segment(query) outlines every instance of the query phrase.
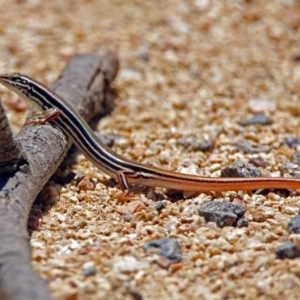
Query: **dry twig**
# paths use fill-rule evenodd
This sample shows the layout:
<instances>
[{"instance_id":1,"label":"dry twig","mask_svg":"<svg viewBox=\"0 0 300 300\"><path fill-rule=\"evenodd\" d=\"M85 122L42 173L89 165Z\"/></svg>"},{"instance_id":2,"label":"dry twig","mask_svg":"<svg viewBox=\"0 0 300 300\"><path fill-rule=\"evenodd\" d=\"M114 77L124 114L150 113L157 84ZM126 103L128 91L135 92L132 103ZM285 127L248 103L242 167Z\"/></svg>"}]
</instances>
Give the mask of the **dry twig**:
<instances>
[{"instance_id":1,"label":"dry twig","mask_svg":"<svg viewBox=\"0 0 300 300\"><path fill-rule=\"evenodd\" d=\"M14 151L10 150L11 156L5 155L4 151L0 152L0 167L2 163L0 171L0 289L1 299L31 300L36 299L51 299L44 282L34 274L30 262L31 254L27 229L27 222L30 209L36 197L46 183L57 168L66 154L70 145L68 138L57 128L50 124L25 126L14 140L3 115L0 109L0 127L0 133L5 134L5 142L9 149L17 149ZM85 119L89 120L96 114L109 112L112 108L116 92L110 87L110 83L114 78L118 69L118 59L111 53L105 53L101 55L95 54L79 55L71 60L60 77L51 87L54 91L77 108Z\"/></svg>"}]
</instances>

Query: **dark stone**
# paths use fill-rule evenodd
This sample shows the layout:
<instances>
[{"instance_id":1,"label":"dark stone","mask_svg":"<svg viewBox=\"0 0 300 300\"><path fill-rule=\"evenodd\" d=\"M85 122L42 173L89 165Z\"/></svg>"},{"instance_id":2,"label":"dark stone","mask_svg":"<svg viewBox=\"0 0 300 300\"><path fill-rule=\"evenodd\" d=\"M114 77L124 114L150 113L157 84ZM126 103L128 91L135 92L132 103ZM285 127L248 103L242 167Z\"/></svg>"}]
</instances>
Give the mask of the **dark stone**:
<instances>
[{"instance_id":1,"label":"dark stone","mask_svg":"<svg viewBox=\"0 0 300 300\"><path fill-rule=\"evenodd\" d=\"M288 147L293 148L298 148L296 147L300 146L300 138L299 138L295 136L289 136L285 141L285 143Z\"/></svg>"},{"instance_id":2,"label":"dark stone","mask_svg":"<svg viewBox=\"0 0 300 300\"><path fill-rule=\"evenodd\" d=\"M291 162L296 164L299 165L300 165L300 152L298 151L294 153L292 157Z\"/></svg>"},{"instance_id":3,"label":"dark stone","mask_svg":"<svg viewBox=\"0 0 300 300\"><path fill-rule=\"evenodd\" d=\"M266 162L263 158L259 157L253 157L249 159L249 163L254 165L256 167L261 167L265 168L267 167L267 163Z\"/></svg>"},{"instance_id":4,"label":"dark stone","mask_svg":"<svg viewBox=\"0 0 300 300\"><path fill-rule=\"evenodd\" d=\"M144 62L148 62L149 60L149 49L146 47L140 47L136 53L138 59L139 59Z\"/></svg>"},{"instance_id":5,"label":"dark stone","mask_svg":"<svg viewBox=\"0 0 300 300\"><path fill-rule=\"evenodd\" d=\"M130 222L132 218L132 215L129 213L127 213L122 217L125 222Z\"/></svg>"},{"instance_id":6,"label":"dark stone","mask_svg":"<svg viewBox=\"0 0 300 300\"><path fill-rule=\"evenodd\" d=\"M153 253L153 250L157 250L154 252L160 256L161 256L165 257L174 263L180 262L182 258L182 254L180 245L178 241L176 239L172 238L166 238L164 239L152 241L148 243L144 246L144 249L148 254L149 252Z\"/></svg>"},{"instance_id":7,"label":"dark stone","mask_svg":"<svg viewBox=\"0 0 300 300\"><path fill-rule=\"evenodd\" d=\"M257 115L253 115L251 118L240 121L239 124L243 126L256 125L271 125L273 122L273 120L269 117L263 114L255 114Z\"/></svg>"},{"instance_id":8,"label":"dark stone","mask_svg":"<svg viewBox=\"0 0 300 300\"><path fill-rule=\"evenodd\" d=\"M246 153L253 154L258 153L265 152L265 153L270 151L270 147L266 146L262 146L250 141L245 139L242 139L233 144L236 148Z\"/></svg>"},{"instance_id":9,"label":"dark stone","mask_svg":"<svg viewBox=\"0 0 300 300\"><path fill-rule=\"evenodd\" d=\"M237 227L240 228L244 227L248 227L248 220L244 218L242 218L238 220L237 223Z\"/></svg>"},{"instance_id":10,"label":"dark stone","mask_svg":"<svg viewBox=\"0 0 300 300\"><path fill-rule=\"evenodd\" d=\"M210 221L216 222L217 226L221 228L227 226L234 226L237 224L237 220L243 216L245 212L245 207L237 203L232 203L226 200L222 202L216 201L207 201L202 203L198 211L200 216L203 216L207 222Z\"/></svg>"},{"instance_id":11,"label":"dark stone","mask_svg":"<svg viewBox=\"0 0 300 300\"><path fill-rule=\"evenodd\" d=\"M296 54L293 58L292 56L292 61L296 62L300 62L300 54L297 55Z\"/></svg>"},{"instance_id":12,"label":"dark stone","mask_svg":"<svg viewBox=\"0 0 300 300\"><path fill-rule=\"evenodd\" d=\"M293 217L288 223L288 230L289 234L299 234L300 232L300 215Z\"/></svg>"},{"instance_id":13,"label":"dark stone","mask_svg":"<svg viewBox=\"0 0 300 300\"><path fill-rule=\"evenodd\" d=\"M178 140L178 144L183 146L183 147L192 151L201 151L203 152L208 151L212 149L214 145L212 141L213 140L207 139L198 140L197 138L193 137L184 137Z\"/></svg>"},{"instance_id":14,"label":"dark stone","mask_svg":"<svg viewBox=\"0 0 300 300\"><path fill-rule=\"evenodd\" d=\"M159 212L164 208L166 207L165 202L163 201L157 201L159 202L155 203L154 208L155 206L155 209Z\"/></svg>"},{"instance_id":15,"label":"dark stone","mask_svg":"<svg viewBox=\"0 0 300 300\"><path fill-rule=\"evenodd\" d=\"M133 300L143 300L144 298L142 294L138 291L131 291L130 294L132 296Z\"/></svg>"},{"instance_id":16,"label":"dark stone","mask_svg":"<svg viewBox=\"0 0 300 300\"><path fill-rule=\"evenodd\" d=\"M296 152L293 157L292 160L295 162L287 161L283 162L282 165L282 171L283 171L291 176L291 177L300 178L300 159L299 152Z\"/></svg>"},{"instance_id":17,"label":"dark stone","mask_svg":"<svg viewBox=\"0 0 300 300\"><path fill-rule=\"evenodd\" d=\"M300 250L295 243L289 242L287 242L277 247L275 251L277 258L282 259L291 259L295 258L300 257Z\"/></svg>"},{"instance_id":18,"label":"dark stone","mask_svg":"<svg viewBox=\"0 0 300 300\"><path fill-rule=\"evenodd\" d=\"M249 163L245 164L241 162L235 162L230 165L223 169L222 169L221 173L221 177L259 177L262 175L261 174L260 170L255 167L254 165Z\"/></svg>"}]
</instances>

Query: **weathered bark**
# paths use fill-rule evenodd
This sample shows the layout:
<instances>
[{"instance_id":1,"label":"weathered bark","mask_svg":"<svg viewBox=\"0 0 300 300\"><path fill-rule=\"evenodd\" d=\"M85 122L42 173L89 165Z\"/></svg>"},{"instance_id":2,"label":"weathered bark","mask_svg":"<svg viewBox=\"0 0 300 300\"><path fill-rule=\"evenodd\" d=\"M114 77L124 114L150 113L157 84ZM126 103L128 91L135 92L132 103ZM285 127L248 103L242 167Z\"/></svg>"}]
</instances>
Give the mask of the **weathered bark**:
<instances>
[{"instance_id":1,"label":"weathered bark","mask_svg":"<svg viewBox=\"0 0 300 300\"><path fill-rule=\"evenodd\" d=\"M12 174L0 172L0 295L1 299L31 300L40 299L51 299L44 281L33 272L31 265L31 252L27 227L27 222L30 209L37 195L55 171L65 156L71 143L65 135L57 128L50 124L25 126L16 137L17 142L25 154L25 160L17 166L17 170ZM103 53L102 55L96 54L79 55L71 60L60 77L51 87L54 91L80 111L84 118L89 121L96 114L109 112L112 108L115 95L114 91L109 85L116 75L118 68L118 59L111 53Z\"/></svg>"},{"instance_id":2,"label":"weathered bark","mask_svg":"<svg viewBox=\"0 0 300 300\"><path fill-rule=\"evenodd\" d=\"M14 136L9 125L6 115L5 115L1 101L0 102L0 176L5 174L12 173L16 171L19 165L23 164L25 161L25 154L23 150L17 140Z\"/></svg>"}]
</instances>

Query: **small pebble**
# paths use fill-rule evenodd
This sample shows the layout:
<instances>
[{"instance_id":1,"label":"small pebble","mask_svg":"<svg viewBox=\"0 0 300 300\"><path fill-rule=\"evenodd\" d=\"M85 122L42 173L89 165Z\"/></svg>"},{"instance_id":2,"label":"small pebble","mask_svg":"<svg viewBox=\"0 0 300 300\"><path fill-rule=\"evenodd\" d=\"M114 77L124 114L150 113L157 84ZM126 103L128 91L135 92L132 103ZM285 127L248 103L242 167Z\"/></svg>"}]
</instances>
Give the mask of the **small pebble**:
<instances>
[{"instance_id":1,"label":"small pebble","mask_svg":"<svg viewBox=\"0 0 300 300\"><path fill-rule=\"evenodd\" d=\"M132 215L130 213L126 213L123 217L123 220L126 222L130 222L131 218L132 220Z\"/></svg>"},{"instance_id":2,"label":"small pebble","mask_svg":"<svg viewBox=\"0 0 300 300\"><path fill-rule=\"evenodd\" d=\"M172 217L165 223L164 227L170 232L171 232L175 231L180 223L178 219L179 218L173 217Z\"/></svg>"},{"instance_id":3,"label":"small pebble","mask_svg":"<svg viewBox=\"0 0 300 300\"><path fill-rule=\"evenodd\" d=\"M77 196L72 196L68 198L71 203L78 203L79 201L79 197Z\"/></svg>"},{"instance_id":4,"label":"small pebble","mask_svg":"<svg viewBox=\"0 0 300 300\"><path fill-rule=\"evenodd\" d=\"M176 239L172 238L164 238L166 239L156 240L148 243L144 246L144 250L148 253L153 253L153 250L157 255L165 257L174 263L176 263L180 262L182 258L182 254L180 245L178 241Z\"/></svg>"},{"instance_id":5,"label":"small pebble","mask_svg":"<svg viewBox=\"0 0 300 300\"><path fill-rule=\"evenodd\" d=\"M244 227L248 227L248 220L244 218L242 218L238 220L237 223L237 227L240 228Z\"/></svg>"},{"instance_id":6,"label":"small pebble","mask_svg":"<svg viewBox=\"0 0 300 300\"><path fill-rule=\"evenodd\" d=\"M212 141L213 140L207 139L198 140L197 138L193 137L184 137L178 140L178 144L183 146L185 148L190 150L191 151L201 151L203 152L208 151L212 149L214 145Z\"/></svg>"},{"instance_id":7,"label":"small pebble","mask_svg":"<svg viewBox=\"0 0 300 300\"><path fill-rule=\"evenodd\" d=\"M220 177L259 177L262 175L261 174L260 170L255 167L254 165L249 163L245 164L241 162L235 162L230 165L223 169L222 169Z\"/></svg>"},{"instance_id":8,"label":"small pebble","mask_svg":"<svg viewBox=\"0 0 300 300\"><path fill-rule=\"evenodd\" d=\"M147 47L143 46L139 48L136 53L137 59L138 57L141 61L145 62L148 62L149 60L149 49Z\"/></svg>"},{"instance_id":9,"label":"small pebble","mask_svg":"<svg viewBox=\"0 0 300 300\"><path fill-rule=\"evenodd\" d=\"M273 120L269 117L263 114L255 114L257 115L253 115L251 118L240 121L239 123L241 126L258 125L256 124L263 125L271 125L273 122Z\"/></svg>"},{"instance_id":10,"label":"small pebble","mask_svg":"<svg viewBox=\"0 0 300 300\"><path fill-rule=\"evenodd\" d=\"M295 243L291 242L287 242L277 247L275 251L277 258L282 259L291 259L295 258L300 257L300 250Z\"/></svg>"},{"instance_id":11,"label":"small pebble","mask_svg":"<svg viewBox=\"0 0 300 300\"><path fill-rule=\"evenodd\" d=\"M84 276L88 276L95 275L97 273L97 269L94 263L95 262L86 262L83 266L82 273Z\"/></svg>"},{"instance_id":12,"label":"small pebble","mask_svg":"<svg viewBox=\"0 0 300 300\"><path fill-rule=\"evenodd\" d=\"M160 267L164 269L167 269L171 266L172 262L167 258L163 256L159 256L155 261Z\"/></svg>"},{"instance_id":13,"label":"small pebble","mask_svg":"<svg viewBox=\"0 0 300 300\"><path fill-rule=\"evenodd\" d=\"M300 215L293 217L288 223L288 230L289 234L300 234Z\"/></svg>"},{"instance_id":14,"label":"small pebble","mask_svg":"<svg viewBox=\"0 0 300 300\"><path fill-rule=\"evenodd\" d=\"M159 212L166 207L166 205L164 201L157 201L159 202L155 203L154 208Z\"/></svg>"},{"instance_id":15,"label":"small pebble","mask_svg":"<svg viewBox=\"0 0 300 300\"><path fill-rule=\"evenodd\" d=\"M296 147L300 146L300 138L290 135L292 136L287 137L285 141L285 143L288 147L293 148L298 148Z\"/></svg>"},{"instance_id":16,"label":"small pebble","mask_svg":"<svg viewBox=\"0 0 300 300\"><path fill-rule=\"evenodd\" d=\"M126 82L131 83L136 82L142 80L142 75L138 70L131 68L127 67L125 67L120 70L118 75L120 79L125 81Z\"/></svg>"},{"instance_id":17,"label":"small pebble","mask_svg":"<svg viewBox=\"0 0 300 300\"><path fill-rule=\"evenodd\" d=\"M195 0L194 3L195 6L197 10L202 11L203 11L207 10L210 5L211 5L211 1L209 0Z\"/></svg>"},{"instance_id":18,"label":"small pebble","mask_svg":"<svg viewBox=\"0 0 300 300\"><path fill-rule=\"evenodd\" d=\"M252 218L254 222L264 222L268 219L270 218L274 218L274 214L275 214L274 210L271 208L266 207L262 205L257 207L252 211Z\"/></svg>"},{"instance_id":19,"label":"small pebble","mask_svg":"<svg viewBox=\"0 0 300 300\"><path fill-rule=\"evenodd\" d=\"M237 220L243 216L245 212L244 206L230 202L226 200L222 202L218 201L206 201L202 203L198 211L200 216L203 216L207 222L211 221L216 222L218 227L222 228L226 226L234 226L237 222Z\"/></svg>"},{"instance_id":20,"label":"small pebble","mask_svg":"<svg viewBox=\"0 0 300 300\"><path fill-rule=\"evenodd\" d=\"M80 190L85 191L90 190L94 190L95 187L93 183L90 179L90 178L86 176L87 177L85 177L79 182L77 186L79 189Z\"/></svg>"},{"instance_id":21,"label":"small pebble","mask_svg":"<svg viewBox=\"0 0 300 300\"><path fill-rule=\"evenodd\" d=\"M277 108L277 104L276 101L268 99L262 98L257 98L253 99L250 99L249 102L249 108L252 113L257 113L255 114L263 113L266 111L271 112L275 112Z\"/></svg>"},{"instance_id":22,"label":"small pebble","mask_svg":"<svg viewBox=\"0 0 300 300\"><path fill-rule=\"evenodd\" d=\"M149 262L145 261L141 261L137 260L134 256L128 255L124 256L115 256L113 260L113 264L112 268L115 273L119 273L135 272L139 270L146 269L150 268L149 267Z\"/></svg>"},{"instance_id":23,"label":"small pebble","mask_svg":"<svg viewBox=\"0 0 300 300\"><path fill-rule=\"evenodd\" d=\"M266 162L263 158L259 157L253 157L249 159L249 163L252 164L256 167L260 167L265 168L267 167L267 163Z\"/></svg>"},{"instance_id":24,"label":"small pebble","mask_svg":"<svg viewBox=\"0 0 300 300\"><path fill-rule=\"evenodd\" d=\"M128 214L132 214L136 212L138 212L146 208L145 204L141 201L139 200L135 200L137 201L133 201L118 207L116 210L119 214L125 215Z\"/></svg>"},{"instance_id":25,"label":"small pebble","mask_svg":"<svg viewBox=\"0 0 300 300\"><path fill-rule=\"evenodd\" d=\"M236 148L246 153L255 154L253 153L269 152L270 148L266 146L262 146L250 141L245 139L242 139L237 142L233 144Z\"/></svg>"},{"instance_id":26,"label":"small pebble","mask_svg":"<svg viewBox=\"0 0 300 300\"><path fill-rule=\"evenodd\" d=\"M291 162L295 164L300 165L300 153L298 150L297 153L296 151L292 157Z\"/></svg>"},{"instance_id":27,"label":"small pebble","mask_svg":"<svg viewBox=\"0 0 300 300\"><path fill-rule=\"evenodd\" d=\"M67 215L57 213L57 215L56 213L57 219L58 221L63 223L64 222L65 222L67 217L65 216Z\"/></svg>"},{"instance_id":28,"label":"small pebble","mask_svg":"<svg viewBox=\"0 0 300 300\"><path fill-rule=\"evenodd\" d=\"M282 170L287 173L291 175L291 176L296 178L300 178L300 161L296 162L296 163L288 161L282 163Z\"/></svg>"},{"instance_id":29,"label":"small pebble","mask_svg":"<svg viewBox=\"0 0 300 300\"><path fill-rule=\"evenodd\" d=\"M290 206L285 206L283 210L282 211L282 212L290 215L294 215L298 213L299 212L299 208L298 207Z\"/></svg>"}]
</instances>

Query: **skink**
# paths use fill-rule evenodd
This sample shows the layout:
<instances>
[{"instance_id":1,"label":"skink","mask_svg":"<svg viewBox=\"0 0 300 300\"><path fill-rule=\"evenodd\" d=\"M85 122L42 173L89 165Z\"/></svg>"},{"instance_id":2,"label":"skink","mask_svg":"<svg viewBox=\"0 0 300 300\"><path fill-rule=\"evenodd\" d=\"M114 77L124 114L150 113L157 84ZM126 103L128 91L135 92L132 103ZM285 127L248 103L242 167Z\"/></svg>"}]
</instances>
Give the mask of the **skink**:
<instances>
[{"instance_id":1,"label":"skink","mask_svg":"<svg viewBox=\"0 0 300 300\"><path fill-rule=\"evenodd\" d=\"M190 175L166 170L133 162L117 154L100 141L86 122L69 104L56 94L39 82L25 75L18 73L0 75L0 83L17 94L23 99L34 105L38 109L44 112L51 110L52 114L49 120L58 126L72 141L85 156L89 160L101 170L110 176L118 180L122 192L122 196L126 197L129 193L129 184L142 185L154 187L163 187L173 189L188 191L199 191L203 192L214 191L253 190L257 189L270 188L300 189L300 179L279 177L233 178L219 178Z\"/></svg>"}]
</instances>

